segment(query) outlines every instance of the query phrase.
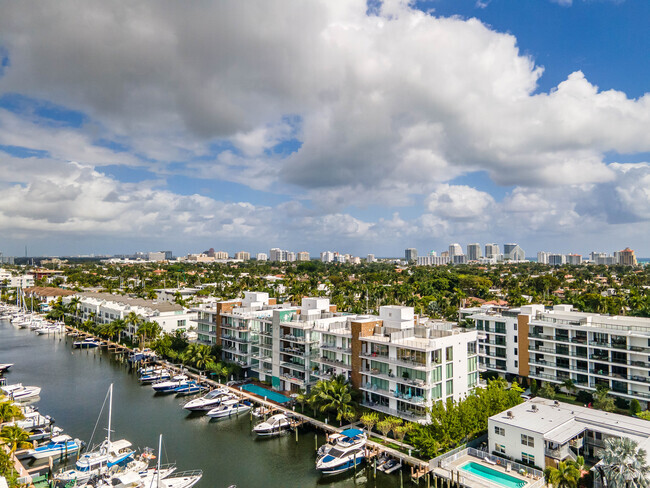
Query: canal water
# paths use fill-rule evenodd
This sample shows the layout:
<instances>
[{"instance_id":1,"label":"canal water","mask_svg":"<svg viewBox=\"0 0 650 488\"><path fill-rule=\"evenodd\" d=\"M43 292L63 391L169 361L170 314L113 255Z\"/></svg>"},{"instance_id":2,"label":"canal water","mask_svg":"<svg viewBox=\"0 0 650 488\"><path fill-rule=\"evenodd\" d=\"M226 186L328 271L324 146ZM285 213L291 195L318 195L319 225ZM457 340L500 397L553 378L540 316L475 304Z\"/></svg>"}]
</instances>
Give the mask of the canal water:
<instances>
[{"instance_id":1,"label":"canal water","mask_svg":"<svg viewBox=\"0 0 650 488\"><path fill-rule=\"evenodd\" d=\"M149 386L140 385L135 374L105 351L80 351L72 348L72 338L61 336L39 336L27 329L18 329L5 321L0 321L0 363L15 363L7 375L8 382L42 387L38 406L41 413L51 415L67 434L88 442L96 422L110 384L114 383L112 439L126 438L139 448L147 446L157 449L159 433L163 435L163 463L175 461L178 470L202 469L204 474L196 488L226 488L233 484L240 488L358 487L395 488L400 487L400 476L377 472L376 479L369 469L360 469L356 475L352 473L323 478L315 469L315 435L319 445L325 442L324 433L301 427L297 443L294 433L276 438L259 439L252 435L250 415L228 420L212 421L202 415L188 414L181 407L188 397L157 396ZM105 410L92 443L97 444L105 434L107 416ZM406 473L404 473L404 485L411 484Z\"/></svg>"}]
</instances>

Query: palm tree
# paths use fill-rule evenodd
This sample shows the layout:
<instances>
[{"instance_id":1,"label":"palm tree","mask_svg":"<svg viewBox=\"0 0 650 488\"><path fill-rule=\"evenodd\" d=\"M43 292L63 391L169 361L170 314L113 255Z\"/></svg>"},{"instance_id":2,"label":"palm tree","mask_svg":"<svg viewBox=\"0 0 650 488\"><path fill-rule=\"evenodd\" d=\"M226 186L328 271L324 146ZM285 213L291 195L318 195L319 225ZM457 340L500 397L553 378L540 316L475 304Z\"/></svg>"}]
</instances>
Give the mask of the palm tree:
<instances>
[{"instance_id":1,"label":"palm tree","mask_svg":"<svg viewBox=\"0 0 650 488\"><path fill-rule=\"evenodd\" d=\"M646 450L638 448L638 443L630 438L625 437L621 438L609 438L605 440L605 447L601 455L603 466L602 470L607 481L608 488L643 488L647 487L649 483L648 478L650 474L650 468L646 463Z\"/></svg>"},{"instance_id":2,"label":"palm tree","mask_svg":"<svg viewBox=\"0 0 650 488\"><path fill-rule=\"evenodd\" d=\"M19 448L29 448L34 446L29 440L29 435L26 431L19 427L14 425L3 427L0 433L0 439L2 442L10 447L10 454L12 454Z\"/></svg>"},{"instance_id":3,"label":"palm tree","mask_svg":"<svg viewBox=\"0 0 650 488\"><path fill-rule=\"evenodd\" d=\"M160 325L156 322L144 322L138 327L137 331L137 335L141 337L142 347L145 347L147 343L147 339L154 339L160 334L161 330Z\"/></svg>"},{"instance_id":4,"label":"palm tree","mask_svg":"<svg viewBox=\"0 0 650 488\"><path fill-rule=\"evenodd\" d=\"M121 319L117 319L110 323L110 337L119 342L123 331L128 327L126 320Z\"/></svg>"},{"instance_id":5,"label":"palm tree","mask_svg":"<svg viewBox=\"0 0 650 488\"><path fill-rule=\"evenodd\" d=\"M354 411L351 388L349 384L341 374L328 381L319 381L314 388L316 394L312 397L314 405L318 407L321 412L325 412L330 411L336 413L336 418L341 423L343 418L352 411Z\"/></svg>"},{"instance_id":6,"label":"palm tree","mask_svg":"<svg viewBox=\"0 0 650 488\"><path fill-rule=\"evenodd\" d=\"M73 296L70 301L69 305L70 309L74 315L75 320L79 319L78 318L78 308L81 301L79 297L77 296Z\"/></svg>"},{"instance_id":7,"label":"palm tree","mask_svg":"<svg viewBox=\"0 0 650 488\"><path fill-rule=\"evenodd\" d=\"M11 402L9 401L5 401L0 404L0 423L10 422L16 419L20 419L25 418L20 408Z\"/></svg>"},{"instance_id":8,"label":"palm tree","mask_svg":"<svg viewBox=\"0 0 650 488\"><path fill-rule=\"evenodd\" d=\"M576 488L580 477L581 477L581 472L572 461L562 461L558 463L557 468L551 467L545 469L544 474L547 481L549 483L555 488Z\"/></svg>"}]
</instances>

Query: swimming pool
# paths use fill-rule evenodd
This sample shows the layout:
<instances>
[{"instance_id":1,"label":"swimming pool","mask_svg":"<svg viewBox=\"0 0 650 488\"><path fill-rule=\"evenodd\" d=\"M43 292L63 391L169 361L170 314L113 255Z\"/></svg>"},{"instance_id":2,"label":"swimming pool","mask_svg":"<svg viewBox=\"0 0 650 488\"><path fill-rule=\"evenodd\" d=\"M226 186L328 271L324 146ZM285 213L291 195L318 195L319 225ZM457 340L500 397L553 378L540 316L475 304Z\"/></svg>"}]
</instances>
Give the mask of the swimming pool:
<instances>
[{"instance_id":1,"label":"swimming pool","mask_svg":"<svg viewBox=\"0 0 650 488\"><path fill-rule=\"evenodd\" d=\"M242 389L260 396L263 397L267 397L267 399L278 403L285 403L290 401L291 399L281 394L271 390L269 390L254 384L246 384L242 386Z\"/></svg>"},{"instance_id":2,"label":"swimming pool","mask_svg":"<svg viewBox=\"0 0 650 488\"><path fill-rule=\"evenodd\" d=\"M506 488L522 488L528 483L525 481L495 470L474 462L468 462L459 468L460 470L480 477L497 484Z\"/></svg>"}]
</instances>

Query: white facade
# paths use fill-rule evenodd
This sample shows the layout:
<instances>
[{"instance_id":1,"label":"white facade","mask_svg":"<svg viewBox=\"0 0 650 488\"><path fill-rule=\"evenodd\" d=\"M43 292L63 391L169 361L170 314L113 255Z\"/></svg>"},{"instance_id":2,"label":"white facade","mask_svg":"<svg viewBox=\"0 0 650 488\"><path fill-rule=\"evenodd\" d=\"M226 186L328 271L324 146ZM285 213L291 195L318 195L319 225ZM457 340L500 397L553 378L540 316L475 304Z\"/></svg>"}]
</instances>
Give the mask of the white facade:
<instances>
[{"instance_id":1,"label":"white facade","mask_svg":"<svg viewBox=\"0 0 650 488\"><path fill-rule=\"evenodd\" d=\"M268 258L267 254L263 253L257 253L256 256L256 260L259 261L267 261L268 259Z\"/></svg>"},{"instance_id":2,"label":"white facade","mask_svg":"<svg viewBox=\"0 0 650 488\"><path fill-rule=\"evenodd\" d=\"M269 253L269 257L270 261L278 262L282 262L287 261L287 255L288 251L277 248L272 248Z\"/></svg>"},{"instance_id":3,"label":"white facade","mask_svg":"<svg viewBox=\"0 0 650 488\"><path fill-rule=\"evenodd\" d=\"M525 260L525 253L519 245L515 243L504 244L504 259L517 262Z\"/></svg>"},{"instance_id":4,"label":"white facade","mask_svg":"<svg viewBox=\"0 0 650 488\"><path fill-rule=\"evenodd\" d=\"M132 311L144 321L156 322L164 332L173 333L178 329L187 329L196 325L197 314L173 303L125 297L106 293L80 293L76 295L63 297L63 303L70 303L73 297L79 298L78 317L82 320L91 320L99 324L106 324L118 319L124 320ZM124 335L133 339L137 331L137 327L131 323L125 331Z\"/></svg>"},{"instance_id":5,"label":"white facade","mask_svg":"<svg viewBox=\"0 0 650 488\"><path fill-rule=\"evenodd\" d=\"M588 463L597 463L606 439L610 437L617 438L626 437L638 442L640 448L650 452L650 422L637 418L540 398L536 398L488 418L488 435L489 451L498 453L518 462L527 462L543 469L550 466L556 467L557 463L568 458L573 459L578 455L583 455ZM601 486L597 478L595 486Z\"/></svg>"},{"instance_id":6,"label":"white facade","mask_svg":"<svg viewBox=\"0 0 650 488\"><path fill-rule=\"evenodd\" d=\"M34 286L34 275L30 274L14 275L8 270L0 269L0 287L5 285L10 288L25 288Z\"/></svg>"},{"instance_id":7,"label":"white facade","mask_svg":"<svg viewBox=\"0 0 650 488\"><path fill-rule=\"evenodd\" d=\"M541 264L549 264L549 257L551 253L549 252L543 251L539 251L537 254L537 262Z\"/></svg>"},{"instance_id":8,"label":"white facade","mask_svg":"<svg viewBox=\"0 0 650 488\"><path fill-rule=\"evenodd\" d=\"M303 251L297 253L297 261L305 262L310 260L310 256L309 252Z\"/></svg>"},{"instance_id":9,"label":"white facade","mask_svg":"<svg viewBox=\"0 0 650 488\"><path fill-rule=\"evenodd\" d=\"M457 243L452 243L454 244L449 245L449 256L452 257L456 255L463 255L463 251L461 245Z\"/></svg>"},{"instance_id":10,"label":"white facade","mask_svg":"<svg viewBox=\"0 0 650 488\"><path fill-rule=\"evenodd\" d=\"M485 245L485 258L492 258L497 257L500 253L500 249L498 244L494 243L489 243Z\"/></svg>"},{"instance_id":11,"label":"white facade","mask_svg":"<svg viewBox=\"0 0 650 488\"><path fill-rule=\"evenodd\" d=\"M325 251L320 253L320 258L323 263L329 263L334 262L336 255L336 253L329 251Z\"/></svg>"},{"instance_id":12,"label":"white facade","mask_svg":"<svg viewBox=\"0 0 650 488\"><path fill-rule=\"evenodd\" d=\"M470 261L477 261L482 258L481 246L477 243L471 243L467 245L467 259Z\"/></svg>"}]
</instances>

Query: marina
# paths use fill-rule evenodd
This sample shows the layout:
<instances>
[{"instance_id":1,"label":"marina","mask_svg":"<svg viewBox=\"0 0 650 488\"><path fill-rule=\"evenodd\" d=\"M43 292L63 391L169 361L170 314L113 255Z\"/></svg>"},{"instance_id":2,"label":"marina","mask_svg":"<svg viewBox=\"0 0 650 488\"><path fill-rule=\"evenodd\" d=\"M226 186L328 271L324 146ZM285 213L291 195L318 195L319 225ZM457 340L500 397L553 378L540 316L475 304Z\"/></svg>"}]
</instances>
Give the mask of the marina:
<instances>
[{"instance_id":1,"label":"marina","mask_svg":"<svg viewBox=\"0 0 650 488\"><path fill-rule=\"evenodd\" d=\"M0 360L16 364L8 374L10 383L22 382L44 386L39 403L40 410L53 416L70 437L86 440L90 438L97 414L110 383L114 384L115 405L113 415L113 429L141 449L155 444L161 432L166 440L162 462L176 462L180 470L195 468L203 470L203 478L196 486L226 487L267 486L289 487L320 486L362 486L387 488L400 486L400 477L377 472L375 477L370 464L353 472L324 477L315 469L316 448L326 442L326 436L322 428L305 426L298 429L298 435L258 436L251 431L255 422L251 412L216 422L200 412L189 412L181 407L192 397L171 395L157 396L150 387L141 384L125 357L109 354L105 348L73 349L73 338L60 334L39 336L28 330L17 329L4 320L0 324ZM275 408L279 406L246 391L235 389L249 401ZM324 428L333 431L339 430L323 423ZM407 482L408 474L404 473L402 484Z\"/></svg>"}]
</instances>

